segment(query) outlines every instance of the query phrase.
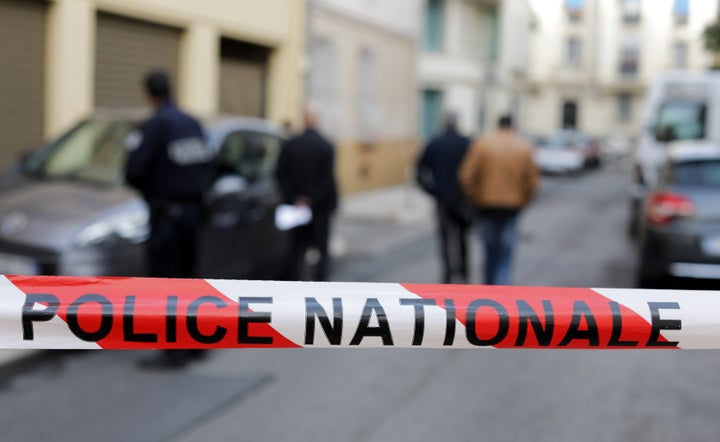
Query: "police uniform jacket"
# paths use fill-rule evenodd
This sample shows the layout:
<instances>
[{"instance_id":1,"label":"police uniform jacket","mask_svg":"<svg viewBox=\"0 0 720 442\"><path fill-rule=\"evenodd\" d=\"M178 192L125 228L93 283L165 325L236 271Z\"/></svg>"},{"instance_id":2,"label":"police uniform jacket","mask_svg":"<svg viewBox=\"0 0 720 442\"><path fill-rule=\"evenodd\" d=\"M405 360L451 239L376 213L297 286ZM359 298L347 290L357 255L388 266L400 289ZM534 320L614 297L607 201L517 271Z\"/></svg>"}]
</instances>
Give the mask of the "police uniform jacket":
<instances>
[{"instance_id":1,"label":"police uniform jacket","mask_svg":"<svg viewBox=\"0 0 720 442\"><path fill-rule=\"evenodd\" d=\"M130 151L126 165L126 182L141 192L147 201L154 202L176 201L183 202L199 202L203 194L210 185L209 162L211 157L200 123L192 117L182 112L173 103L165 102L154 115L140 126L129 138L127 144Z\"/></svg>"}]
</instances>

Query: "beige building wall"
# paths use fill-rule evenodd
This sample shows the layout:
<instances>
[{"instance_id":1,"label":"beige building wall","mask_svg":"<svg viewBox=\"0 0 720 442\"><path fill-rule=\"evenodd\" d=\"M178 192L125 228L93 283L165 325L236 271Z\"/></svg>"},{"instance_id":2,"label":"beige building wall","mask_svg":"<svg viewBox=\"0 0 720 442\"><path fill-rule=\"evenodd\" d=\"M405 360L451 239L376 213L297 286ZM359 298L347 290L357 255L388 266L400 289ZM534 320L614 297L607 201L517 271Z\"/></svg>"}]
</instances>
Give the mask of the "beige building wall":
<instances>
[{"instance_id":1,"label":"beige building wall","mask_svg":"<svg viewBox=\"0 0 720 442\"><path fill-rule=\"evenodd\" d=\"M348 2L343 5L333 2L315 2L311 24L312 39L308 49L309 69L309 95L320 115L320 128L337 146L336 173L341 192L349 193L401 183L407 179L417 145L416 135L417 123L416 42L414 36L396 23L392 27L381 20L374 20L374 16L362 2ZM402 1L389 7L400 7Z\"/></svg>"},{"instance_id":2,"label":"beige building wall","mask_svg":"<svg viewBox=\"0 0 720 442\"><path fill-rule=\"evenodd\" d=\"M499 40L497 61L489 81L487 97L489 102L486 120L485 129L494 128L499 117L504 114L511 114L515 119L516 125L523 121L523 105L522 88L528 75L529 63L528 59L532 42L528 33L522 31L529 29L533 19L532 13L527 0L500 0L498 7L498 34Z\"/></svg>"},{"instance_id":3,"label":"beige building wall","mask_svg":"<svg viewBox=\"0 0 720 442\"><path fill-rule=\"evenodd\" d=\"M290 120L299 121L303 90L301 66L304 41L304 1L294 0L172 0L53 0L48 15L47 40L45 136L55 135L92 110L94 99L94 63L96 15L99 11L174 27L181 30L179 77L177 81L177 97L180 105L197 114L210 114L218 110L219 76L219 38L226 37L266 46L271 49L269 65L266 108L268 117L276 121Z\"/></svg>"}]
</instances>

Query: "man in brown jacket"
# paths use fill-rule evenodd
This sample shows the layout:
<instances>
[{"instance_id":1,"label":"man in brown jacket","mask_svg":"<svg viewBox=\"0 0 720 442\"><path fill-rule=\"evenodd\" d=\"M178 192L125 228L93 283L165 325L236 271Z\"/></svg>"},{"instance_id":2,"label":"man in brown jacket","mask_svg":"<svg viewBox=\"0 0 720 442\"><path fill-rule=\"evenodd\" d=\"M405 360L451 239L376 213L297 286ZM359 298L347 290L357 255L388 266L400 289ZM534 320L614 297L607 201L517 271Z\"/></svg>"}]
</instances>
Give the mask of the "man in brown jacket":
<instances>
[{"instance_id":1,"label":"man in brown jacket","mask_svg":"<svg viewBox=\"0 0 720 442\"><path fill-rule=\"evenodd\" d=\"M498 129L495 133L481 137L473 143L460 168L460 181L463 190L478 209L480 233L485 247L485 283L491 285L508 285L510 281L513 251L516 240L516 226L520 212L530 201L536 190L538 182L538 171L532 156L532 147L514 132L511 116L504 116L499 121Z\"/></svg>"}]
</instances>

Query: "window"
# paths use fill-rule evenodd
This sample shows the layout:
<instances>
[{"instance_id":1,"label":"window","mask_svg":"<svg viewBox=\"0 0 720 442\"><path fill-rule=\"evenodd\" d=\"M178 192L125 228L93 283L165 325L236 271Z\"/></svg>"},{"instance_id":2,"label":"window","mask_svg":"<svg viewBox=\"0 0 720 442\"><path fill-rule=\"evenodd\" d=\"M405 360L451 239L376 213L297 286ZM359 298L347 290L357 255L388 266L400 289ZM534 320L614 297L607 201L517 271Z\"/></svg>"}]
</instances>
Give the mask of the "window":
<instances>
[{"instance_id":1,"label":"window","mask_svg":"<svg viewBox=\"0 0 720 442\"><path fill-rule=\"evenodd\" d=\"M675 0L674 3L673 9L675 24L679 26L687 25L689 16L689 0Z\"/></svg>"},{"instance_id":2,"label":"window","mask_svg":"<svg viewBox=\"0 0 720 442\"><path fill-rule=\"evenodd\" d=\"M675 165L671 171L669 181L677 185L712 187L720 187L720 161L716 160L699 160L695 161L682 162Z\"/></svg>"},{"instance_id":3,"label":"window","mask_svg":"<svg viewBox=\"0 0 720 442\"><path fill-rule=\"evenodd\" d=\"M565 0L565 8L568 15L568 19L572 22L578 22L582 20L585 0Z\"/></svg>"},{"instance_id":4,"label":"window","mask_svg":"<svg viewBox=\"0 0 720 442\"><path fill-rule=\"evenodd\" d=\"M242 176L250 182L265 181L273 178L275 170L275 165L281 149L282 140L272 135L257 132L243 131L238 131L227 136L223 142L219 153L215 161L219 175L229 174Z\"/></svg>"},{"instance_id":5,"label":"window","mask_svg":"<svg viewBox=\"0 0 720 442\"><path fill-rule=\"evenodd\" d=\"M442 50L443 40L444 4L443 0L427 0L426 3L425 29L424 40L424 46L425 50L433 52L438 52Z\"/></svg>"},{"instance_id":6,"label":"window","mask_svg":"<svg viewBox=\"0 0 720 442\"><path fill-rule=\"evenodd\" d=\"M313 99L322 102L333 101L337 92L336 88L337 52L334 44L329 38L319 37L313 40L312 51L312 71L310 88Z\"/></svg>"},{"instance_id":7,"label":"window","mask_svg":"<svg viewBox=\"0 0 720 442\"><path fill-rule=\"evenodd\" d=\"M580 39L576 37L569 37L566 42L566 48L565 52L566 58L566 65L569 67L575 68L580 66L582 57L582 43Z\"/></svg>"},{"instance_id":8,"label":"window","mask_svg":"<svg viewBox=\"0 0 720 442\"><path fill-rule=\"evenodd\" d=\"M493 62L497 61L498 57L499 45L499 25L498 8L494 8L490 13L490 28L489 49L488 53L489 61Z\"/></svg>"},{"instance_id":9,"label":"window","mask_svg":"<svg viewBox=\"0 0 720 442\"><path fill-rule=\"evenodd\" d=\"M639 43L636 37L628 37L623 40L621 49L619 70L621 75L626 76L633 76L637 75L639 66Z\"/></svg>"},{"instance_id":10,"label":"window","mask_svg":"<svg viewBox=\"0 0 720 442\"><path fill-rule=\"evenodd\" d=\"M359 138L363 140L372 140L377 133L378 125L377 117L378 113L377 99L378 95L377 90L381 80L378 76L378 66L377 57L374 51L370 48L365 48L360 51L358 60L357 69L358 79L356 83L357 87L356 92L356 100Z\"/></svg>"},{"instance_id":11,"label":"window","mask_svg":"<svg viewBox=\"0 0 720 442\"><path fill-rule=\"evenodd\" d=\"M576 129L577 127L578 106L576 102L572 101L567 101L563 103L562 112L562 129Z\"/></svg>"},{"instance_id":12,"label":"window","mask_svg":"<svg viewBox=\"0 0 720 442\"><path fill-rule=\"evenodd\" d=\"M705 136L706 112L706 105L703 103L684 101L667 102L659 108L654 127L656 131L665 128L672 130L674 139L679 140L692 140L703 139Z\"/></svg>"},{"instance_id":13,"label":"window","mask_svg":"<svg viewBox=\"0 0 720 442\"><path fill-rule=\"evenodd\" d=\"M423 139L428 140L437 132L440 127L441 122L442 104L442 92L438 90L424 90L422 98L422 131Z\"/></svg>"},{"instance_id":14,"label":"window","mask_svg":"<svg viewBox=\"0 0 720 442\"><path fill-rule=\"evenodd\" d=\"M122 121L112 121L89 120L77 126L53 144L49 149L41 150L30 158L27 170L45 177L54 178L70 178L109 184L121 181L122 177L128 139L136 122Z\"/></svg>"},{"instance_id":15,"label":"window","mask_svg":"<svg viewBox=\"0 0 720 442\"><path fill-rule=\"evenodd\" d=\"M632 119L633 113L633 105L632 94L624 92L617 95L617 117L619 122L628 122Z\"/></svg>"},{"instance_id":16,"label":"window","mask_svg":"<svg viewBox=\"0 0 720 442\"><path fill-rule=\"evenodd\" d=\"M672 66L675 68L683 68L687 67L688 49L687 43L683 42L675 42L673 46L672 53Z\"/></svg>"},{"instance_id":17,"label":"window","mask_svg":"<svg viewBox=\"0 0 720 442\"><path fill-rule=\"evenodd\" d=\"M640 21L641 15L641 0L621 0L622 15L624 23L636 23Z\"/></svg>"},{"instance_id":18,"label":"window","mask_svg":"<svg viewBox=\"0 0 720 442\"><path fill-rule=\"evenodd\" d=\"M337 119L337 107L339 91L338 52L336 45L329 37L319 36L312 40L311 53L311 74L309 79L310 97L317 107L321 130L333 138L338 135L339 125Z\"/></svg>"}]
</instances>

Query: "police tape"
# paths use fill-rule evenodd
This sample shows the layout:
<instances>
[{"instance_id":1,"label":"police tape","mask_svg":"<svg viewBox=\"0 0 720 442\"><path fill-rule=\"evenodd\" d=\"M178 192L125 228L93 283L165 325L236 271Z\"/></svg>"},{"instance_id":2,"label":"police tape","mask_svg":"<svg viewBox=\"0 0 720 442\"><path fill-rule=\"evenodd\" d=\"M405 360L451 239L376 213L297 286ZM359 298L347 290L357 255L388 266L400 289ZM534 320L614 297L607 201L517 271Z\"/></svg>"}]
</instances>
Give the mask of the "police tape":
<instances>
[{"instance_id":1,"label":"police tape","mask_svg":"<svg viewBox=\"0 0 720 442\"><path fill-rule=\"evenodd\" d=\"M638 349L713 349L720 348L720 292L610 289L371 283L331 283L94 277L0 276L0 348L76 349L269 348L339 347L476 348Z\"/></svg>"}]
</instances>

